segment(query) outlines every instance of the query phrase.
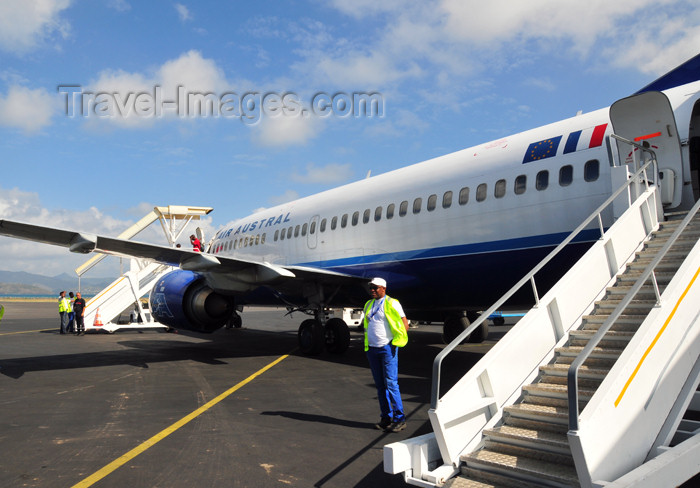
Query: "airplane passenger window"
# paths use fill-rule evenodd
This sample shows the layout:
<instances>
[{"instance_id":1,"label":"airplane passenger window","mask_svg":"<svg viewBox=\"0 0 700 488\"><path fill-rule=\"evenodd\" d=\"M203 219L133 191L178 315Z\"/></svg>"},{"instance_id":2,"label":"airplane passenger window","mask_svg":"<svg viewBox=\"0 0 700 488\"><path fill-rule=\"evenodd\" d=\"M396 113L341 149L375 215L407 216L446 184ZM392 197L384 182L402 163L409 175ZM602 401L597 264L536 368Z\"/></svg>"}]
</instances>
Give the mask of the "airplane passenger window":
<instances>
[{"instance_id":1,"label":"airplane passenger window","mask_svg":"<svg viewBox=\"0 0 700 488\"><path fill-rule=\"evenodd\" d=\"M321 232L325 232L327 223L327 219L325 218L321 220L319 231Z\"/></svg>"},{"instance_id":2,"label":"airplane passenger window","mask_svg":"<svg viewBox=\"0 0 700 488\"><path fill-rule=\"evenodd\" d=\"M262 233L260 243L261 245L265 243L266 237L266 233Z\"/></svg>"},{"instance_id":3,"label":"airplane passenger window","mask_svg":"<svg viewBox=\"0 0 700 488\"><path fill-rule=\"evenodd\" d=\"M314 234L316 229L316 223L317 222L313 221L310 226L310 230L309 232L310 234Z\"/></svg>"},{"instance_id":4,"label":"airplane passenger window","mask_svg":"<svg viewBox=\"0 0 700 488\"><path fill-rule=\"evenodd\" d=\"M573 169L572 165L566 165L560 168L559 177L559 182L560 186L567 186L571 184L573 180Z\"/></svg>"},{"instance_id":5,"label":"airplane passenger window","mask_svg":"<svg viewBox=\"0 0 700 488\"><path fill-rule=\"evenodd\" d=\"M419 197L415 199L413 205L413 214L417 214L420 213L422 204L422 198Z\"/></svg>"},{"instance_id":6,"label":"airplane passenger window","mask_svg":"<svg viewBox=\"0 0 700 488\"><path fill-rule=\"evenodd\" d=\"M348 214L344 214L341 219L341 227L344 228L347 226L348 218Z\"/></svg>"},{"instance_id":7,"label":"airplane passenger window","mask_svg":"<svg viewBox=\"0 0 700 488\"><path fill-rule=\"evenodd\" d=\"M408 201L402 201L400 205L399 214L400 217L404 217L407 213L408 203Z\"/></svg>"},{"instance_id":8,"label":"airplane passenger window","mask_svg":"<svg viewBox=\"0 0 700 488\"><path fill-rule=\"evenodd\" d=\"M429 196L427 203L427 209L428 211L432 211L436 208L437 196L436 194L433 194Z\"/></svg>"},{"instance_id":9,"label":"airplane passenger window","mask_svg":"<svg viewBox=\"0 0 700 488\"><path fill-rule=\"evenodd\" d=\"M520 175L516 177L514 186L514 190L515 194L523 194L526 190L526 183L527 179L526 175Z\"/></svg>"},{"instance_id":10,"label":"airplane passenger window","mask_svg":"<svg viewBox=\"0 0 700 488\"><path fill-rule=\"evenodd\" d=\"M591 160L585 163L584 170L584 181L589 182L596 181L599 176L599 160Z\"/></svg>"},{"instance_id":11,"label":"airplane passenger window","mask_svg":"<svg viewBox=\"0 0 700 488\"><path fill-rule=\"evenodd\" d=\"M374 220L376 222L380 221L383 209L381 206L380 206L375 209Z\"/></svg>"},{"instance_id":12,"label":"airplane passenger window","mask_svg":"<svg viewBox=\"0 0 700 488\"><path fill-rule=\"evenodd\" d=\"M285 229L282 229L280 235L280 240L284 240L285 238Z\"/></svg>"},{"instance_id":13,"label":"airplane passenger window","mask_svg":"<svg viewBox=\"0 0 700 488\"><path fill-rule=\"evenodd\" d=\"M337 226L337 222L338 218L339 217L335 216L331 219L331 230L335 230Z\"/></svg>"},{"instance_id":14,"label":"airplane passenger window","mask_svg":"<svg viewBox=\"0 0 700 488\"><path fill-rule=\"evenodd\" d=\"M359 211L355 211L352 216L352 225L355 226L358 224L359 220Z\"/></svg>"},{"instance_id":15,"label":"airplane passenger window","mask_svg":"<svg viewBox=\"0 0 700 488\"><path fill-rule=\"evenodd\" d=\"M392 219L394 215L395 208L395 204L391 203L393 204L388 205L386 213L386 216L387 220Z\"/></svg>"},{"instance_id":16,"label":"airplane passenger window","mask_svg":"<svg viewBox=\"0 0 700 488\"><path fill-rule=\"evenodd\" d=\"M290 239L292 238L293 228L291 225L287 230L287 238Z\"/></svg>"},{"instance_id":17,"label":"airplane passenger window","mask_svg":"<svg viewBox=\"0 0 700 488\"><path fill-rule=\"evenodd\" d=\"M538 191L542 191L548 187L549 175L549 174L548 170L545 170L538 172L536 176L536 188Z\"/></svg>"},{"instance_id":18,"label":"airplane passenger window","mask_svg":"<svg viewBox=\"0 0 700 488\"><path fill-rule=\"evenodd\" d=\"M476 192L476 202L480 202L485 200L487 195L487 184L485 183L481 183L483 184L478 185Z\"/></svg>"},{"instance_id":19,"label":"airplane passenger window","mask_svg":"<svg viewBox=\"0 0 700 488\"><path fill-rule=\"evenodd\" d=\"M505 179L501 179L496 182L494 189L494 196L497 198L501 198L505 196L506 188L506 181Z\"/></svg>"},{"instance_id":20,"label":"airplane passenger window","mask_svg":"<svg viewBox=\"0 0 700 488\"><path fill-rule=\"evenodd\" d=\"M442 207L446 209L447 208L451 207L452 201L453 192L452 191L448 191L444 193L442 203Z\"/></svg>"},{"instance_id":21,"label":"airplane passenger window","mask_svg":"<svg viewBox=\"0 0 700 488\"><path fill-rule=\"evenodd\" d=\"M366 209L363 214L363 223L368 223L370 219L370 213L371 213L370 209Z\"/></svg>"},{"instance_id":22,"label":"airplane passenger window","mask_svg":"<svg viewBox=\"0 0 700 488\"><path fill-rule=\"evenodd\" d=\"M302 236L306 236L307 228L308 228L308 224L304 223L306 224L303 224L301 234Z\"/></svg>"},{"instance_id":23,"label":"airplane passenger window","mask_svg":"<svg viewBox=\"0 0 700 488\"><path fill-rule=\"evenodd\" d=\"M459 203L460 205L464 205L468 203L469 199L469 187L465 187L460 190L459 197Z\"/></svg>"},{"instance_id":24,"label":"airplane passenger window","mask_svg":"<svg viewBox=\"0 0 700 488\"><path fill-rule=\"evenodd\" d=\"M296 225L295 229L294 230L294 237L298 237L299 236L300 226L301 225Z\"/></svg>"},{"instance_id":25,"label":"airplane passenger window","mask_svg":"<svg viewBox=\"0 0 700 488\"><path fill-rule=\"evenodd\" d=\"M255 245L258 245L260 242L260 236L258 233L255 238Z\"/></svg>"},{"instance_id":26,"label":"airplane passenger window","mask_svg":"<svg viewBox=\"0 0 700 488\"><path fill-rule=\"evenodd\" d=\"M248 246L248 242L249 238L247 237L245 237L244 240L244 247L247 247Z\"/></svg>"}]
</instances>

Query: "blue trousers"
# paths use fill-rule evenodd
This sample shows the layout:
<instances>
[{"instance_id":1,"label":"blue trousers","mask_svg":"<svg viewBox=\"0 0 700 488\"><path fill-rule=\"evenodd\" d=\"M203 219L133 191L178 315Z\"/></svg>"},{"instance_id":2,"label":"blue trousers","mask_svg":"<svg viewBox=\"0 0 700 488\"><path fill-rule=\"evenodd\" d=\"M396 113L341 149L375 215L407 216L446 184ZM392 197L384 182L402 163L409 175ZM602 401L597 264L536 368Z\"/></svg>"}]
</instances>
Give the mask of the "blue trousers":
<instances>
[{"instance_id":1,"label":"blue trousers","mask_svg":"<svg viewBox=\"0 0 700 488\"><path fill-rule=\"evenodd\" d=\"M398 382L398 347L389 344L382 347L369 347L367 355L371 370L377 390L378 399L380 405L381 417L396 422L404 421L405 417Z\"/></svg>"}]
</instances>

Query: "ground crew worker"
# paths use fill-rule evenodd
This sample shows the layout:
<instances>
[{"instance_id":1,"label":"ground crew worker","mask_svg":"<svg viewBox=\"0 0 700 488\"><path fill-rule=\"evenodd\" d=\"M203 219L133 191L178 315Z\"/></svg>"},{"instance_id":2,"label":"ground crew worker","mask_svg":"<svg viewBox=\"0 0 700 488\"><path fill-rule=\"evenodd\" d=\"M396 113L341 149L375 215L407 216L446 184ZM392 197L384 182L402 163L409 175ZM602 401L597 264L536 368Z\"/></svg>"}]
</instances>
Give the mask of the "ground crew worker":
<instances>
[{"instance_id":1,"label":"ground crew worker","mask_svg":"<svg viewBox=\"0 0 700 488\"><path fill-rule=\"evenodd\" d=\"M398 348L405 346L408 341L407 331L409 327L407 319L400 303L386 294L386 281L381 278L374 278L369 284L371 300L365 303L364 312L365 348L378 395L381 417L375 428L389 432L398 432L406 428L406 422L398 382Z\"/></svg>"},{"instance_id":2,"label":"ground crew worker","mask_svg":"<svg viewBox=\"0 0 700 488\"><path fill-rule=\"evenodd\" d=\"M68 325L69 314L70 304L68 300L65 295L66 291L61 291L59 295L58 303L60 319L60 334L64 334L67 333Z\"/></svg>"}]
</instances>

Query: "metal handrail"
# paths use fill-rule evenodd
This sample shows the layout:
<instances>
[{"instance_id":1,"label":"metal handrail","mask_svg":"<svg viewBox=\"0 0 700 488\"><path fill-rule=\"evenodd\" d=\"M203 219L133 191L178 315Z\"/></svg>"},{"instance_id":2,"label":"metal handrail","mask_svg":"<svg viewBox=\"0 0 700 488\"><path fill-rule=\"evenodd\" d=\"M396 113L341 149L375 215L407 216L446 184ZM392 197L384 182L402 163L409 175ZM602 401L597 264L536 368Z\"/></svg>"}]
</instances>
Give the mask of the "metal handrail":
<instances>
[{"instance_id":1,"label":"metal handrail","mask_svg":"<svg viewBox=\"0 0 700 488\"><path fill-rule=\"evenodd\" d=\"M654 165L654 174L658 173L656 166L656 156L653 150L631 141L622 138L613 134L612 137L623 142L630 144L651 155L650 159L643 165L616 191L573 231L553 250L525 276L503 295L500 299L484 312L437 355L433 361L431 400L431 408L436 409L438 405L439 399L441 368L444 358L448 355L493 313L500 309L503 304L510 298L526 283L530 280L535 297L535 302L539 305L539 297L536 289L534 276L547 264L601 213L624 191L632 184L638 182L638 178L643 174L647 189L649 185L646 170L650 165Z\"/></svg>"},{"instance_id":2,"label":"metal handrail","mask_svg":"<svg viewBox=\"0 0 700 488\"><path fill-rule=\"evenodd\" d=\"M654 270L698 211L700 207L700 200L698 200L661 249L645 269L632 287L596 333L572 363L567 374L567 379L569 410L569 431L575 431L579 430L578 384L578 372L580 367L588 358L592 352L639 291L651 275L657 300L657 307L660 302L660 296Z\"/></svg>"}]
</instances>

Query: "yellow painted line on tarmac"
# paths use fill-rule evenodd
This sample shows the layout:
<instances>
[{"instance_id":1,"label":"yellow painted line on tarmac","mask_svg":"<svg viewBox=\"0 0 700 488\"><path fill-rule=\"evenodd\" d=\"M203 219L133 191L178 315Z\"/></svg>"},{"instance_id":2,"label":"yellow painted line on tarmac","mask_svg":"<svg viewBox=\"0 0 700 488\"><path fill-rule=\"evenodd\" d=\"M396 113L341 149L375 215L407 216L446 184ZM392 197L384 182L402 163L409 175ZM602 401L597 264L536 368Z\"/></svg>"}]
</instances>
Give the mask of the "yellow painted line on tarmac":
<instances>
[{"instance_id":1,"label":"yellow painted line on tarmac","mask_svg":"<svg viewBox=\"0 0 700 488\"><path fill-rule=\"evenodd\" d=\"M189 414L125 454L121 456L82 481L72 486L72 488L86 488L101 480L154 445L179 429L229 396L291 355L294 351L288 354L281 356L231 388Z\"/></svg>"},{"instance_id":2,"label":"yellow painted line on tarmac","mask_svg":"<svg viewBox=\"0 0 700 488\"><path fill-rule=\"evenodd\" d=\"M25 331L5 332L0 333L0 336L10 335L23 334L34 333L38 332L53 331L57 330L55 327L53 328L45 329L29 330Z\"/></svg>"}]
</instances>

